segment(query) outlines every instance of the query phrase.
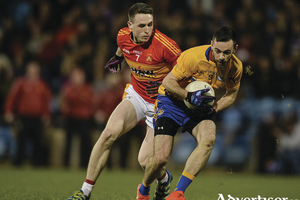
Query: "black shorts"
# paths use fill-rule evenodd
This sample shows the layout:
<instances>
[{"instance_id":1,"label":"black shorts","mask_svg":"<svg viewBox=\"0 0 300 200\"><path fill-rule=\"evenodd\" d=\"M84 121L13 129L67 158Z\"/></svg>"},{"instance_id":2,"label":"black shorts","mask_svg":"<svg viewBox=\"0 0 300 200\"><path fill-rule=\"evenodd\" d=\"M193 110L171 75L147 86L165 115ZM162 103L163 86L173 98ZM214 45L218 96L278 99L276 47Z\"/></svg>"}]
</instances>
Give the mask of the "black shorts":
<instances>
[{"instance_id":1,"label":"black shorts","mask_svg":"<svg viewBox=\"0 0 300 200\"><path fill-rule=\"evenodd\" d=\"M170 118L164 117L160 117L155 123L155 131L154 136L159 135L169 135L174 137L180 127L175 121ZM188 122L187 121L183 127L183 132L186 131L188 131L191 135L192 133L193 128L198 125L203 119L190 119ZM214 115L211 120L215 122L216 118Z\"/></svg>"}]
</instances>

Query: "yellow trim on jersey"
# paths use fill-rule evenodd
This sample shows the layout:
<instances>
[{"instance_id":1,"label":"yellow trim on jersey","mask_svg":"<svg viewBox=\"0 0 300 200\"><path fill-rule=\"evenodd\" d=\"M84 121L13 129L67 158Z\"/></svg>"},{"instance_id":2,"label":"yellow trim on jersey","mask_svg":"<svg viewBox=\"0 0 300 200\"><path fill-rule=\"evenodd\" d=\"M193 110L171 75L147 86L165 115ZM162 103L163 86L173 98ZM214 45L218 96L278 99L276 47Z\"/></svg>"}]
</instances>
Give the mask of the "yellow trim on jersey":
<instances>
[{"instance_id":1,"label":"yellow trim on jersey","mask_svg":"<svg viewBox=\"0 0 300 200\"><path fill-rule=\"evenodd\" d=\"M194 180L195 178L195 176L186 171L183 171L182 175L186 177L191 180Z\"/></svg>"},{"instance_id":2,"label":"yellow trim on jersey","mask_svg":"<svg viewBox=\"0 0 300 200\"><path fill-rule=\"evenodd\" d=\"M174 55L178 55L179 52L180 54L180 52L173 44L160 34L159 33L155 33L155 36L154 37L159 41L171 51Z\"/></svg>"},{"instance_id":3,"label":"yellow trim on jersey","mask_svg":"<svg viewBox=\"0 0 300 200\"><path fill-rule=\"evenodd\" d=\"M131 29L129 29L125 30L121 29L118 34L119 35L126 35L130 33L131 33Z\"/></svg>"}]
</instances>

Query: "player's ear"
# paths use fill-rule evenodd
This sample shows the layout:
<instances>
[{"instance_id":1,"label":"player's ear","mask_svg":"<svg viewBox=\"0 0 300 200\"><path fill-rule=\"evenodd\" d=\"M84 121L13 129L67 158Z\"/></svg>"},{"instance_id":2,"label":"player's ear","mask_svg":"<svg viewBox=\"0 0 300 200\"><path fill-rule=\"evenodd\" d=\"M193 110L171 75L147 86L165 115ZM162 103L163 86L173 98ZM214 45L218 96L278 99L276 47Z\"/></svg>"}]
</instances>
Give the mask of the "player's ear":
<instances>
[{"instance_id":1,"label":"player's ear","mask_svg":"<svg viewBox=\"0 0 300 200\"><path fill-rule=\"evenodd\" d=\"M130 30L131 28L132 30L132 22L128 21L127 24Z\"/></svg>"},{"instance_id":2,"label":"player's ear","mask_svg":"<svg viewBox=\"0 0 300 200\"><path fill-rule=\"evenodd\" d=\"M236 52L238 48L238 44L236 44L234 48L234 52L233 52L235 55L235 51Z\"/></svg>"}]
</instances>

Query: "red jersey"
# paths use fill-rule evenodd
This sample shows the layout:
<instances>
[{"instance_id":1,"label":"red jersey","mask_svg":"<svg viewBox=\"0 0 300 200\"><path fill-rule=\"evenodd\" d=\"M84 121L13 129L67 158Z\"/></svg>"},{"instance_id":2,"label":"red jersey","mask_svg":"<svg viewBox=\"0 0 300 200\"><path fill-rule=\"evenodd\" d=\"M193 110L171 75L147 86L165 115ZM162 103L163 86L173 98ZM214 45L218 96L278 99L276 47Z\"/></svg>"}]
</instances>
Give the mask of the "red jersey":
<instances>
[{"instance_id":1,"label":"red jersey","mask_svg":"<svg viewBox=\"0 0 300 200\"><path fill-rule=\"evenodd\" d=\"M14 82L6 99L5 106L5 113L11 112L19 116L28 117L35 117L50 116L50 101L52 96L50 88L48 86L44 81L40 79L36 81L32 81L25 77L18 79Z\"/></svg>"},{"instance_id":2,"label":"red jersey","mask_svg":"<svg viewBox=\"0 0 300 200\"><path fill-rule=\"evenodd\" d=\"M180 55L181 51L177 43L156 29L153 29L153 32L149 40L145 43L137 44L132 40L132 36L130 28L122 28L119 32L117 38L117 42L119 47L122 51L127 63L131 70L131 84L136 92L146 101L150 103L154 103L156 99L150 99L150 96L147 95L145 91L146 86L149 85L148 81L157 81L162 82L163 78L172 70L173 66L177 64L177 59Z\"/></svg>"},{"instance_id":3,"label":"red jersey","mask_svg":"<svg viewBox=\"0 0 300 200\"><path fill-rule=\"evenodd\" d=\"M70 118L81 119L90 119L93 115L93 102L94 94L91 85L87 84L86 84L79 86L70 83L66 83L63 87L62 92L62 105L61 110L63 115Z\"/></svg>"}]
</instances>

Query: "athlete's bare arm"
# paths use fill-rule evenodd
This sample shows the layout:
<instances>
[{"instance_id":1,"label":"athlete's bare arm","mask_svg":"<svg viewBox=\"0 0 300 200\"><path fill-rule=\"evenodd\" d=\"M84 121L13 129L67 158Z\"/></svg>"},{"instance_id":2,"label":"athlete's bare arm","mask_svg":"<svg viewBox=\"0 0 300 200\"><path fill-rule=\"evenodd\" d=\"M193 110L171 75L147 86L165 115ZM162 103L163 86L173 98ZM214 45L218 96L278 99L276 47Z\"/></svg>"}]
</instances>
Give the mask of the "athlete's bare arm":
<instances>
[{"instance_id":1,"label":"athlete's bare arm","mask_svg":"<svg viewBox=\"0 0 300 200\"><path fill-rule=\"evenodd\" d=\"M117 56L122 57L123 57L123 55L122 51L118 46L116 53Z\"/></svg>"},{"instance_id":2,"label":"athlete's bare arm","mask_svg":"<svg viewBox=\"0 0 300 200\"><path fill-rule=\"evenodd\" d=\"M170 72L164 79L162 84L166 89L177 96L183 98L181 99L185 99L187 97L187 93L188 93L185 89L181 88L179 84L178 83L179 80L174 76L172 72Z\"/></svg>"},{"instance_id":3,"label":"athlete's bare arm","mask_svg":"<svg viewBox=\"0 0 300 200\"><path fill-rule=\"evenodd\" d=\"M234 102L237 96L239 90L238 89L236 90L230 91L226 91L226 93L221 99L217 101L215 105L213 106L217 113L218 112L222 111L224 110L231 106Z\"/></svg>"}]
</instances>

